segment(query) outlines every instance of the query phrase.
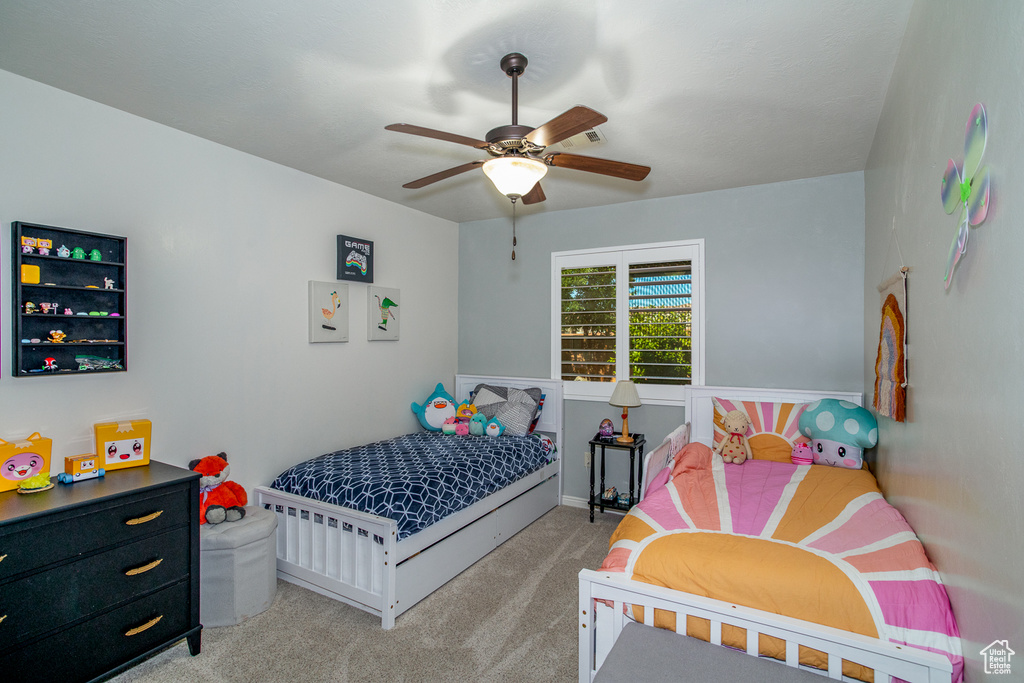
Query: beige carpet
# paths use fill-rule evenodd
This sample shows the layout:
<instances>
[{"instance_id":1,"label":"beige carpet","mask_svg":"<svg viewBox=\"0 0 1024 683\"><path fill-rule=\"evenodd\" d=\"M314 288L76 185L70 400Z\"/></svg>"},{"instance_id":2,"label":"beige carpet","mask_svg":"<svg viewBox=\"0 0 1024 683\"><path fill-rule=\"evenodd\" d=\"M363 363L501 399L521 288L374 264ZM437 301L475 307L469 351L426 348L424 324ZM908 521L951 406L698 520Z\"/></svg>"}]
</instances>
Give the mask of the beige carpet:
<instances>
[{"instance_id":1,"label":"beige carpet","mask_svg":"<svg viewBox=\"0 0 1024 683\"><path fill-rule=\"evenodd\" d=\"M607 551L608 538L621 516L597 513L594 524L588 522L588 510L559 506L401 616L391 631L382 631L379 619L349 606L279 580L275 602L267 611L236 626L206 629L203 633L203 652L192 658L183 642L113 679L118 682L168 683L182 681L240 682L388 682L392 681L529 682L577 680L577 572L582 568L597 568Z\"/></svg>"}]
</instances>

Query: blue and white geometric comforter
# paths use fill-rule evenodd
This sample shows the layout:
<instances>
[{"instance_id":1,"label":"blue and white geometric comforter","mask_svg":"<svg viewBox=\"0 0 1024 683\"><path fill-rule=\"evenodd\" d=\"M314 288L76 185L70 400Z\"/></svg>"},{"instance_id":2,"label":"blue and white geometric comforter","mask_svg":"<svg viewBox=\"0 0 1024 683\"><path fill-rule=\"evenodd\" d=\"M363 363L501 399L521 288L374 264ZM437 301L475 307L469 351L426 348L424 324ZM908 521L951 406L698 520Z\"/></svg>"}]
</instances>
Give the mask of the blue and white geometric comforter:
<instances>
[{"instance_id":1,"label":"blue and white geometric comforter","mask_svg":"<svg viewBox=\"0 0 1024 683\"><path fill-rule=\"evenodd\" d=\"M479 437L421 432L350 449L329 453L296 465L279 475L272 484L272 488L329 503L395 519L400 540L462 509L546 465L551 459L536 436Z\"/></svg>"}]
</instances>

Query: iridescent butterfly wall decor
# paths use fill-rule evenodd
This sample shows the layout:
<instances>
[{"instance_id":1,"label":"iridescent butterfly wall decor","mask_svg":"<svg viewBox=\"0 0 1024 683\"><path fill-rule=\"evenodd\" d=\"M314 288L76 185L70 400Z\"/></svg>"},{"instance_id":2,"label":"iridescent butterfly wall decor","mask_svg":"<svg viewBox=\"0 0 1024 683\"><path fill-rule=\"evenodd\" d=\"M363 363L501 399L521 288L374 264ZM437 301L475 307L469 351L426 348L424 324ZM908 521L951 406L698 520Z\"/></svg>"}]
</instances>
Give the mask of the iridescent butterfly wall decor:
<instances>
[{"instance_id":1,"label":"iridescent butterfly wall decor","mask_svg":"<svg viewBox=\"0 0 1024 683\"><path fill-rule=\"evenodd\" d=\"M957 207L961 208L958 229L950 246L944 277L945 288L948 289L952 281L954 269L966 250L970 227L979 225L986 219L990 197L990 175L988 167L978 170L987 143L987 119L984 107L980 102L973 107L966 125L963 165L959 168L954 160L949 160L942 181L940 195L946 214L952 214Z\"/></svg>"}]
</instances>

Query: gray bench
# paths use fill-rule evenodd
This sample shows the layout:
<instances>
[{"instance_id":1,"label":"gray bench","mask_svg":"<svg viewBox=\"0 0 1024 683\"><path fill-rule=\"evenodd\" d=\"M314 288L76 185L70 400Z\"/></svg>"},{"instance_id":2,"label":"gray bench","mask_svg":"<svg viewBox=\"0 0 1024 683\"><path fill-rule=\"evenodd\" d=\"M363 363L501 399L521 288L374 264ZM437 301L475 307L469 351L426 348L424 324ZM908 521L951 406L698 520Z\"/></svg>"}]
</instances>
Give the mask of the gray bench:
<instances>
[{"instance_id":1,"label":"gray bench","mask_svg":"<svg viewBox=\"0 0 1024 683\"><path fill-rule=\"evenodd\" d=\"M761 658L662 629L631 622L624 627L594 679L594 683L729 683L749 681L759 683L820 683L827 678L809 671L788 666L772 659Z\"/></svg>"}]
</instances>

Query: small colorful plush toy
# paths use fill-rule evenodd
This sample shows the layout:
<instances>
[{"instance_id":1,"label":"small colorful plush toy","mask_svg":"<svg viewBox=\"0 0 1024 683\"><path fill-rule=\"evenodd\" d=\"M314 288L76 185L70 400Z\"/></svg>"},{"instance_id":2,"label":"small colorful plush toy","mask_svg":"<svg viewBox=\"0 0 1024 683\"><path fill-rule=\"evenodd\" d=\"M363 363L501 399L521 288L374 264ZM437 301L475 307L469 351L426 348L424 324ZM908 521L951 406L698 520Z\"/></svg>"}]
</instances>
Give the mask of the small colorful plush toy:
<instances>
[{"instance_id":1,"label":"small colorful plush toy","mask_svg":"<svg viewBox=\"0 0 1024 683\"><path fill-rule=\"evenodd\" d=\"M455 434L461 436L466 436L470 435L470 427L468 422L457 421L455 427Z\"/></svg>"},{"instance_id":2,"label":"small colorful plush toy","mask_svg":"<svg viewBox=\"0 0 1024 683\"><path fill-rule=\"evenodd\" d=\"M869 411L853 403L836 399L823 399L809 404L801 415L799 422L800 432L810 437L814 463L856 469L863 467L863 450L875 446L877 442L877 421Z\"/></svg>"},{"instance_id":3,"label":"small colorful plush toy","mask_svg":"<svg viewBox=\"0 0 1024 683\"><path fill-rule=\"evenodd\" d=\"M441 432L446 435L456 435L456 426L458 423L457 417L453 416L446 419L442 424L441 428Z\"/></svg>"},{"instance_id":4,"label":"small colorful plush toy","mask_svg":"<svg viewBox=\"0 0 1024 683\"><path fill-rule=\"evenodd\" d=\"M446 419L456 416L456 409L453 397L445 391L443 383L438 383L434 391L423 404L411 403L411 409L416 415L423 427L429 431L440 432Z\"/></svg>"},{"instance_id":5,"label":"small colorful plush toy","mask_svg":"<svg viewBox=\"0 0 1024 683\"><path fill-rule=\"evenodd\" d=\"M226 480L230 469L224 452L189 462L189 469L200 473L200 524L218 524L225 521L236 521L244 518L247 495L243 487L235 482Z\"/></svg>"},{"instance_id":6,"label":"small colorful plush toy","mask_svg":"<svg viewBox=\"0 0 1024 683\"><path fill-rule=\"evenodd\" d=\"M750 448L745 435L750 423L749 418L742 411L734 410L727 413L722 421L727 435L715 446L714 451L720 454L725 462L730 463L741 464L747 459L751 458Z\"/></svg>"},{"instance_id":7,"label":"small colorful plush toy","mask_svg":"<svg viewBox=\"0 0 1024 683\"><path fill-rule=\"evenodd\" d=\"M485 432L487 436L497 437L502 435L505 430L505 426L499 421L497 417L494 417L486 423Z\"/></svg>"},{"instance_id":8,"label":"small colorful plush toy","mask_svg":"<svg viewBox=\"0 0 1024 683\"><path fill-rule=\"evenodd\" d=\"M464 402L458 406L456 413L456 417L461 421L469 422L473 416L477 411L476 407L471 403L466 403Z\"/></svg>"},{"instance_id":9,"label":"small colorful plush toy","mask_svg":"<svg viewBox=\"0 0 1024 683\"><path fill-rule=\"evenodd\" d=\"M476 436L480 436L484 435L487 423L487 419L482 412L476 412L469 421L469 434Z\"/></svg>"},{"instance_id":10,"label":"small colorful plush toy","mask_svg":"<svg viewBox=\"0 0 1024 683\"><path fill-rule=\"evenodd\" d=\"M794 445L791 456L792 464L803 465L809 465L813 464L812 448L806 443L799 443Z\"/></svg>"}]
</instances>

